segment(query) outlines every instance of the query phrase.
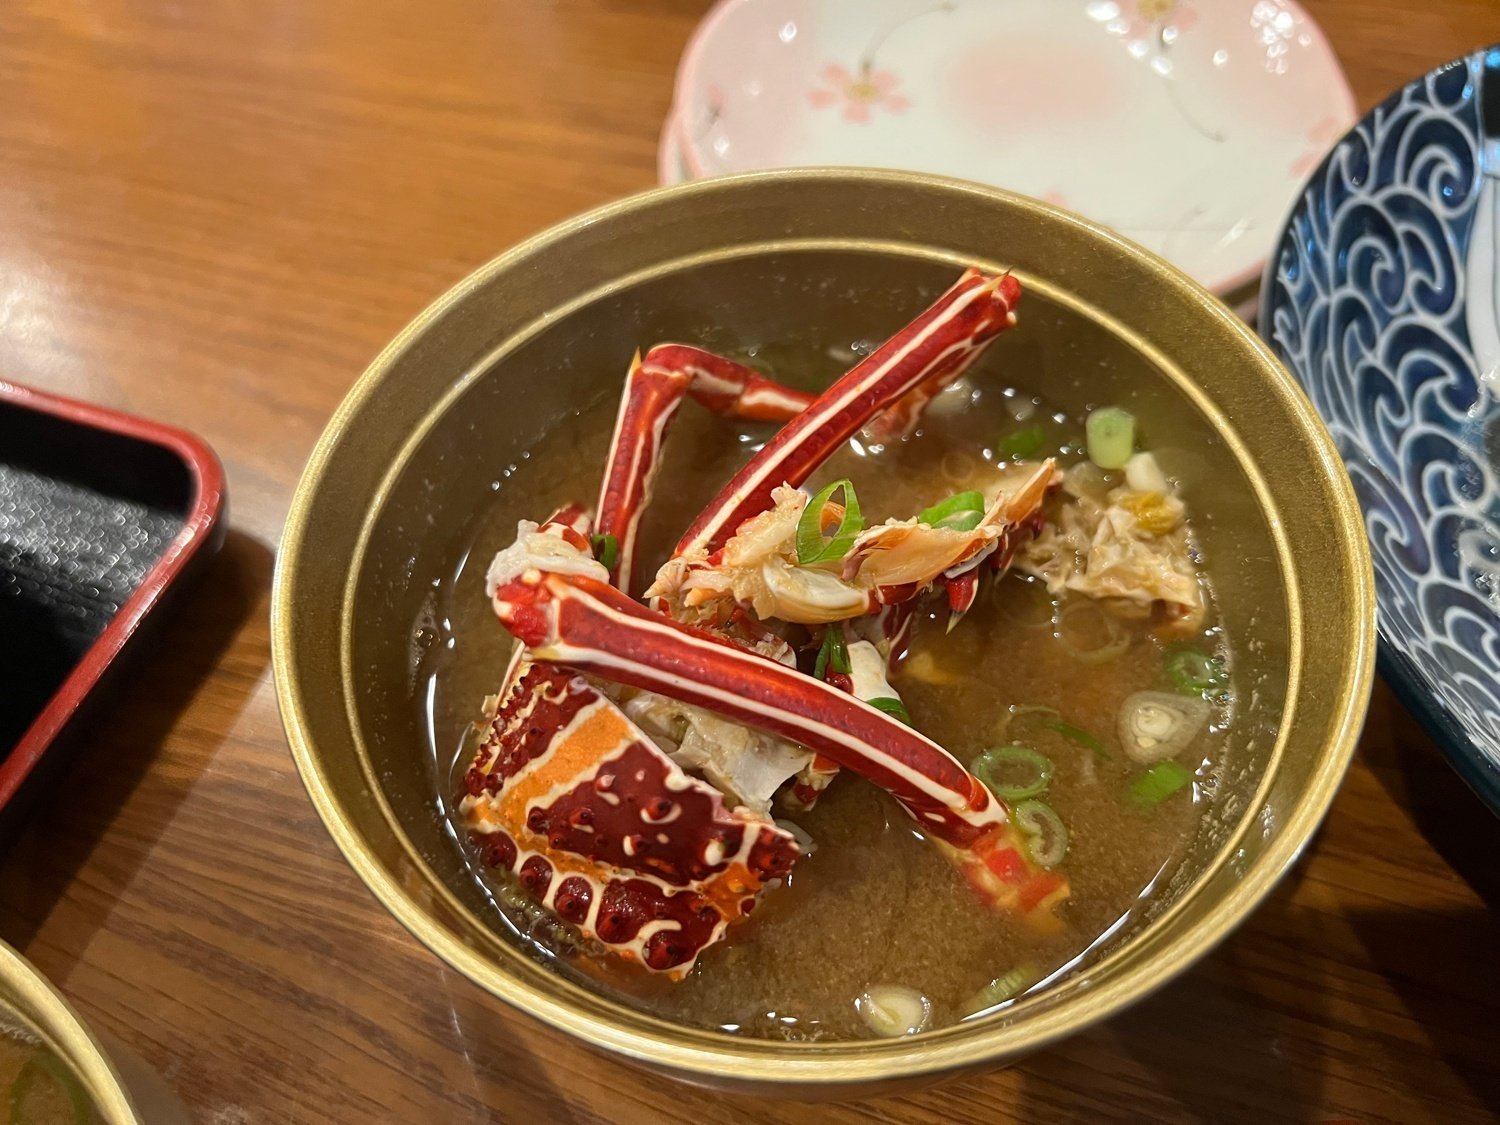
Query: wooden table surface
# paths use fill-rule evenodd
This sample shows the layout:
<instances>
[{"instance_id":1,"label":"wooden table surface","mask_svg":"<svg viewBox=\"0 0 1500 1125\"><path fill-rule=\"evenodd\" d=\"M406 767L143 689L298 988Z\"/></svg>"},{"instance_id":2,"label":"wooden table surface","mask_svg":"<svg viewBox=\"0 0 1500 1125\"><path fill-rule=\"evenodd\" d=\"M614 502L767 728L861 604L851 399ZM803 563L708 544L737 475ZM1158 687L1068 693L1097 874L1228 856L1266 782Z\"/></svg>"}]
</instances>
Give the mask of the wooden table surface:
<instances>
[{"instance_id":1,"label":"wooden table surface","mask_svg":"<svg viewBox=\"0 0 1500 1125\"><path fill-rule=\"evenodd\" d=\"M654 183L656 143L677 60L704 0L257 0L12 0L0 7L0 375L187 426L209 439L227 464L232 500L227 546L85 743L66 801L42 813L0 864L0 935L35 961L87 1015L160 1073L194 1117L203 1122L394 1121L1051 1121L1139 1115L1167 1119L1458 1121L1500 1113L1500 823L1473 800L1382 685L1354 768L1305 861L1231 939L1176 984L1116 1020L1007 1070L914 1094L837 1107L729 1102L600 1057L509 1010L437 962L380 908L338 854L305 795L282 737L268 663L268 584L291 489L323 424L366 362L421 306L494 253L566 216ZM1433 65L1500 36L1497 0L1308 0L1347 70L1361 108Z\"/></svg>"}]
</instances>

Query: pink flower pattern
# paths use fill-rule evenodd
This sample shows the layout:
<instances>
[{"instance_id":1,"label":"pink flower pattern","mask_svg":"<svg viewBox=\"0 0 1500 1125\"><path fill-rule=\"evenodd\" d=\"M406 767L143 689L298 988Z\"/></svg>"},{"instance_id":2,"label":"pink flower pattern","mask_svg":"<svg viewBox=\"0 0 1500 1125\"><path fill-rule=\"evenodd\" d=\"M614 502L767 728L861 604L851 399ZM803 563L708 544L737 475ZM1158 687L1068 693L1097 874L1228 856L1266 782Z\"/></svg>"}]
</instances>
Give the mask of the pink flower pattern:
<instances>
[{"instance_id":1,"label":"pink flower pattern","mask_svg":"<svg viewBox=\"0 0 1500 1125\"><path fill-rule=\"evenodd\" d=\"M1170 26L1179 32L1188 30L1196 22L1197 13L1191 5L1180 0L1134 0L1129 37L1133 37L1151 34L1157 27Z\"/></svg>"},{"instance_id":2,"label":"pink flower pattern","mask_svg":"<svg viewBox=\"0 0 1500 1125\"><path fill-rule=\"evenodd\" d=\"M1198 13L1187 0L1124 0L1120 3L1090 5L1089 14L1111 34L1121 37L1134 53L1149 48L1169 32L1174 36L1190 29L1196 22Z\"/></svg>"},{"instance_id":3,"label":"pink flower pattern","mask_svg":"<svg viewBox=\"0 0 1500 1125\"><path fill-rule=\"evenodd\" d=\"M900 80L890 71L862 67L857 76L839 64L830 64L820 73L824 85L808 92L809 101L815 108L831 108L842 103L842 120L852 124L867 124L871 119L871 111L876 108L899 114L909 108L910 100L895 91Z\"/></svg>"}]
</instances>

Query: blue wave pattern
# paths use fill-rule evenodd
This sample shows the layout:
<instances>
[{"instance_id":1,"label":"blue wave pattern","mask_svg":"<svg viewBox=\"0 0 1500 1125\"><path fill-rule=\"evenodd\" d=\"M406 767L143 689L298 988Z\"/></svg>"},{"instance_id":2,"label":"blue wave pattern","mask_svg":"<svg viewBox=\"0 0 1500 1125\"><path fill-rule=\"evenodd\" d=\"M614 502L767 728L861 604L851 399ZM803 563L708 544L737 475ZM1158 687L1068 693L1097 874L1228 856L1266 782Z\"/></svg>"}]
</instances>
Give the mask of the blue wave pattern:
<instances>
[{"instance_id":1,"label":"blue wave pattern","mask_svg":"<svg viewBox=\"0 0 1500 1125\"><path fill-rule=\"evenodd\" d=\"M1465 261L1481 184L1478 96L1482 54L1436 71L1387 100L1337 146L1309 183L1277 250L1261 328L1282 360L1299 377L1335 437L1363 508L1374 560L1381 630L1387 652L1418 694L1437 698L1476 749L1500 769L1500 593L1493 584L1500 551L1500 489L1480 432L1493 404L1478 377L1466 320Z\"/></svg>"}]
</instances>

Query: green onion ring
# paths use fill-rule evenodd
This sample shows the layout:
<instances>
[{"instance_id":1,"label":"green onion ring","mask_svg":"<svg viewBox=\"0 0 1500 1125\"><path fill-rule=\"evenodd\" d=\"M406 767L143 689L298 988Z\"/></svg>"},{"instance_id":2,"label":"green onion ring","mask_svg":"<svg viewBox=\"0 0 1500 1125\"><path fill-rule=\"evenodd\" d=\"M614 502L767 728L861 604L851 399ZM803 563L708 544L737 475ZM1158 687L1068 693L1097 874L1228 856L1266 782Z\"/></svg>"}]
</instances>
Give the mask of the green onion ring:
<instances>
[{"instance_id":1,"label":"green onion ring","mask_svg":"<svg viewBox=\"0 0 1500 1125\"><path fill-rule=\"evenodd\" d=\"M1169 758L1154 764L1131 783L1131 793L1136 802L1147 807L1155 807L1192 782L1196 774Z\"/></svg>"},{"instance_id":2,"label":"green onion ring","mask_svg":"<svg viewBox=\"0 0 1500 1125\"><path fill-rule=\"evenodd\" d=\"M864 528L864 522L852 482L846 478L831 483L818 492L806 506L798 522L796 534L797 563L804 566L841 558L849 551L855 539ZM825 539L822 529L822 511L836 491L843 490L843 516L831 537Z\"/></svg>"},{"instance_id":3,"label":"green onion ring","mask_svg":"<svg viewBox=\"0 0 1500 1125\"><path fill-rule=\"evenodd\" d=\"M998 797L1007 801L1018 801L1037 796L1048 788L1053 772L1053 764L1045 755L1023 746L1012 745L986 750L973 760L970 771ZM1008 771L1013 777L1017 767L1030 774L1025 780L1003 780L1002 771Z\"/></svg>"},{"instance_id":4,"label":"green onion ring","mask_svg":"<svg viewBox=\"0 0 1500 1125\"><path fill-rule=\"evenodd\" d=\"M985 503L983 495L976 489L955 494L924 510L918 516L919 521L935 528L946 528L959 531L973 530L983 518Z\"/></svg>"},{"instance_id":5,"label":"green onion ring","mask_svg":"<svg viewBox=\"0 0 1500 1125\"><path fill-rule=\"evenodd\" d=\"M1025 836L1027 848L1033 861L1043 868L1052 868L1062 861L1067 852L1069 840L1067 829L1058 815L1050 806L1040 800L1030 799L1019 802L1012 811L1014 820Z\"/></svg>"}]
</instances>

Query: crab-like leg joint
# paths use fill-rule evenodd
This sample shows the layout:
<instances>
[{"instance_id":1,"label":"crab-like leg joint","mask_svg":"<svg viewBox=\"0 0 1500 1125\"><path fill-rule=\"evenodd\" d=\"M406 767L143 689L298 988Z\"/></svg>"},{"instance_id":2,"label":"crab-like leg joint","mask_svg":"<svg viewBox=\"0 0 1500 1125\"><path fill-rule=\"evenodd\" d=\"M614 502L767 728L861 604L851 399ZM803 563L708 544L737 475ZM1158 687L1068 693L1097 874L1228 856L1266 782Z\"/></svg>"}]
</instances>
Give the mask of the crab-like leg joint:
<instances>
[{"instance_id":1,"label":"crab-like leg joint","mask_svg":"<svg viewBox=\"0 0 1500 1125\"><path fill-rule=\"evenodd\" d=\"M743 522L772 506L772 491L784 482L796 487L867 422L931 380L948 377L1002 331L1015 323L1014 309L1020 297L1020 283L1009 274L993 276L970 269L928 309L840 379L790 422L729 482L687 530L674 554L706 553L722 545Z\"/></svg>"},{"instance_id":2,"label":"crab-like leg joint","mask_svg":"<svg viewBox=\"0 0 1500 1125\"><path fill-rule=\"evenodd\" d=\"M950 365L939 369L882 413L874 418L863 428L862 437L871 444L886 444L909 435L916 427L931 400L946 387L960 379L971 365L982 353L982 349L976 349L960 357Z\"/></svg>"},{"instance_id":3,"label":"crab-like leg joint","mask_svg":"<svg viewBox=\"0 0 1500 1125\"><path fill-rule=\"evenodd\" d=\"M962 849L1006 826L1006 814L982 783L941 747L914 730L828 684L648 610L595 577L530 569L494 590L494 606L501 622L524 642L535 657L688 702L796 742L860 774L892 793L927 832Z\"/></svg>"},{"instance_id":4,"label":"crab-like leg joint","mask_svg":"<svg viewBox=\"0 0 1500 1125\"><path fill-rule=\"evenodd\" d=\"M786 422L806 409L816 399L813 394L787 387L767 378L744 364L691 345L664 343L652 347L641 362L647 373L663 372L687 377L687 393L706 408L721 416L767 422Z\"/></svg>"},{"instance_id":5,"label":"crab-like leg joint","mask_svg":"<svg viewBox=\"0 0 1500 1125\"><path fill-rule=\"evenodd\" d=\"M612 582L629 591L640 518L649 503L665 437L684 396L689 394L709 409L724 416L763 421L787 421L811 403L812 395L779 385L739 363L698 348L677 344L662 344L634 357L626 379L599 500L599 534L614 537L618 549L609 569Z\"/></svg>"},{"instance_id":6,"label":"crab-like leg joint","mask_svg":"<svg viewBox=\"0 0 1500 1125\"><path fill-rule=\"evenodd\" d=\"M918 518L889 521L858 533L843 558L825 566L800 564L795 541L808 499L804 492L784 486L773 491L774 508L745 522L723 548L703 558L675 558L663 566L646 596L659 598L674 617L693 623L713 623L738 606L748 606L761 618L809 624L855 619L888 605L910 600L940 581L948 582L992 559L995 570L1010 562L1016 545L1030 538L1047 492L1057 478L1053 462L1022 463L999 470L991 489L995 495L975 526L966 530L929 525ZM954 603L955 610L968 609L969 601Z\"/></svg>"}]
</instances>

